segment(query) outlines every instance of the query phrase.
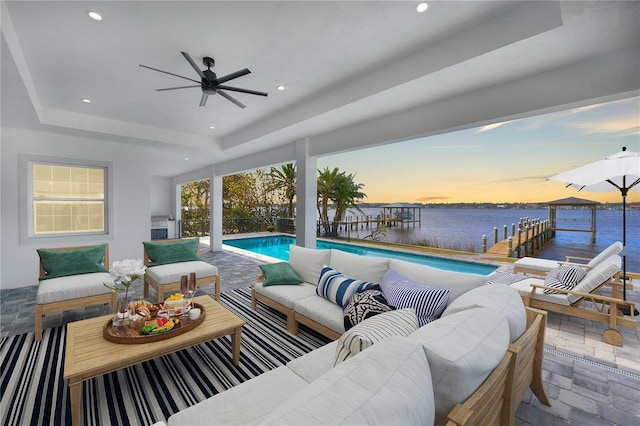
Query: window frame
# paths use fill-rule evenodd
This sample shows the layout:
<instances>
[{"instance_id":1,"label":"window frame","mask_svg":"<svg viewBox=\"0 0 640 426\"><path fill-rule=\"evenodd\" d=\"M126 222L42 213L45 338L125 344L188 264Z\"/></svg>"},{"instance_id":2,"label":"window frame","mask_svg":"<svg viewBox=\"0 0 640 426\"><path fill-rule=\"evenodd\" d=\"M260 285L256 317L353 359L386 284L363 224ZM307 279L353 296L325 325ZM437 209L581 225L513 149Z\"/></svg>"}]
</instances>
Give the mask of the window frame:
<instances>
[{"instance_id":1,"label":"window frame","mask_svg":"<svg viewBox=\"0 0 640 426\"><path fill-rule=\"evenodd\" d=\"M108 162L42 156L24 155L19 155L20 183L19 187L20 207L20 237L21 243L62 243L66 241L85 241L99 239L112 239L114 219L113 198L113 164ZM34 230L34 210L33 203L38 197L34 197L33 190L33 166L40 164L65 167L96 168L104 170L104 198L100 200L104 201L104 231L96 232L85 232L57 233L37 235Z\"/></svg>"}]
</instances>

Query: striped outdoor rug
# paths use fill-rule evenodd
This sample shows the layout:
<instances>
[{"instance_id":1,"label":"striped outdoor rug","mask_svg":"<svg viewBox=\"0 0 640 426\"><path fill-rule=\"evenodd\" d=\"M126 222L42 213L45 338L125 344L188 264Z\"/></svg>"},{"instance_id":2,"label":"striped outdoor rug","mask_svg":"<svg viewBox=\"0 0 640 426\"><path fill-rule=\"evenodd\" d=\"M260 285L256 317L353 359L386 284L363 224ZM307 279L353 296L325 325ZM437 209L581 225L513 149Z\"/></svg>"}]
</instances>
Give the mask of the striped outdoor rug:
<instances>
[{"instance_id":1,"label":"striped outdoor rug","mask_svg":"<svg viewBox=\"0 0 640 426\"><path fill-rule=\"evenodd\" d=\"M301 326L298 336L287 334L285 317L261 305L256 312L250 310L250 289L240 289L222 294L221 303L246 321L243 331L240 366L232 365L231 342L228 336L194 347L84 382L82 400L82 421L84 425L150 425L200 401L281 365L327 343L327 339ZM55 425L70 424L70 407L68 385L63 376L66 327L45 330L41 342L35 343L33 333L0 339L1 371L0 381L2 425Z\"/></svg>"}]
</instances>

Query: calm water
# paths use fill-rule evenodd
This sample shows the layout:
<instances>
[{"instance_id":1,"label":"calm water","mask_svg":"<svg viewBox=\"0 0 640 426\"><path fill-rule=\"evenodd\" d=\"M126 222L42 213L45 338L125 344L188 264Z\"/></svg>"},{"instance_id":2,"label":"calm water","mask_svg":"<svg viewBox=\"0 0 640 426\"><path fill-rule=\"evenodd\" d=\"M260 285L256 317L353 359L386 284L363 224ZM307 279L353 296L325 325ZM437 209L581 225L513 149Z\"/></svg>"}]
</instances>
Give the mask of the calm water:
<instances>
[{"instance_id":1,"label":"calm water","mask_svg":"<svg viewBox=\"0 0 640 426\"><path fill-rule=\"evenodd\" d=\"M488 247L493 243L494 227L498 227L498 240L503 239L503 226L507 225L508 236L511 236L511 223L517 224L521 217L547 219L548 215L547 209L466 209L444 208L421 208L421 224L402 228L396 227L389 227L385 236L381 237L380 241L408 243L423 240L435 241L444 247L454 243L458 248L481 252L482 235L487 235ZM557 232L555 238L537 256L552 259L564 260L565 254L591 255L596 254L615 241L622 241L622 210L598 210L596 216L596 243L592 245L590 232ZM627 211L626 219L627 239L627 271L640 272L640 210ZM565 228L590 229L591 210L563 210L558 212L558 226ZM355 229L350 231L352 238L363 238L371 234L372 229ZM382 210L378 208L366 208L362 211L368 215L378 215ZM355 216L363 213L349 212Z\"/></svg>"},{"instance_id":2,"label":"calm water","mask_svg":"<svg viewBox=\"0 0 640 426\"><path fill-rule=\"evenodd\" d=\"M415 255L408 253L400 253L388 250L358 246L333 242L317 241L317 249L336 249L360 255L365 255L375 257L385 257L408 261L442 269L484 275L488 275L496 269L495 267L477 263L459 261L428 256ZM295 237L276 235L273 236L225 240L224 244L287 261L289 257L289 245L295 244Z\"/></svg>"}]
</instances>

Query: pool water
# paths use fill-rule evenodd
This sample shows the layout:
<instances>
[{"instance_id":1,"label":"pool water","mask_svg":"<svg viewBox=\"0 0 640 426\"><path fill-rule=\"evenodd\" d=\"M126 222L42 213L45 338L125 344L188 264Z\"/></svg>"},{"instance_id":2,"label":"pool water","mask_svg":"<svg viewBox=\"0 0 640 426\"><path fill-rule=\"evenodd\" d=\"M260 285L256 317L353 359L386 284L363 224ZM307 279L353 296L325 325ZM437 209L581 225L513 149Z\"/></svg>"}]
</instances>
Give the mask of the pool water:
<instances>
[{"instance_id":1,"label":"pool water","mask_svg":"<svg viewBox=\"0 0 640 426\"><path fill-rule=\"evenodd\" d=\"M383 249L317 240L316 249L336 249L355 254L376 257L384 257L407 261L446 270L484 275L494 272L497 267L483 264L409 253L404 253ZM290 236L276 235L272 236L234 239L223 240L223 244L286 261L289 259L289 245L295 245L295 238Z\"/></svg>"}]
</instances>

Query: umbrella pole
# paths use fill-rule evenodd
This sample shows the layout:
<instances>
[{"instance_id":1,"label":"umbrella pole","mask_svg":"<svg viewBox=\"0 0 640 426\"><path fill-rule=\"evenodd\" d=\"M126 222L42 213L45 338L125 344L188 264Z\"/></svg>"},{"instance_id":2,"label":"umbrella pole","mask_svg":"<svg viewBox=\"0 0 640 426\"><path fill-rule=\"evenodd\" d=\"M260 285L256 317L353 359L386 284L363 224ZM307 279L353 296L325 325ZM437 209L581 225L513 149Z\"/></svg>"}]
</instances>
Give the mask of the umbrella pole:
<instances>
[{"instance_id":1,"label":"umbrella pole","mask_svg":"<svg viewBox=\"0 0 640 426\"><path fill-rule=\"evenodd\" d=\"M623 265L623 300L627 301L626 300L626 282L627 278L626 273L626 197L628 190L626 186L626 176L623 175L623 184L621 190L623 201L623 257L622 261ZM635 308L633 313L628 306L623 306L619 308L621 312L625 315L630 315L635 316L639 314L638 310Z\"/></svg>"}]
</instances>

